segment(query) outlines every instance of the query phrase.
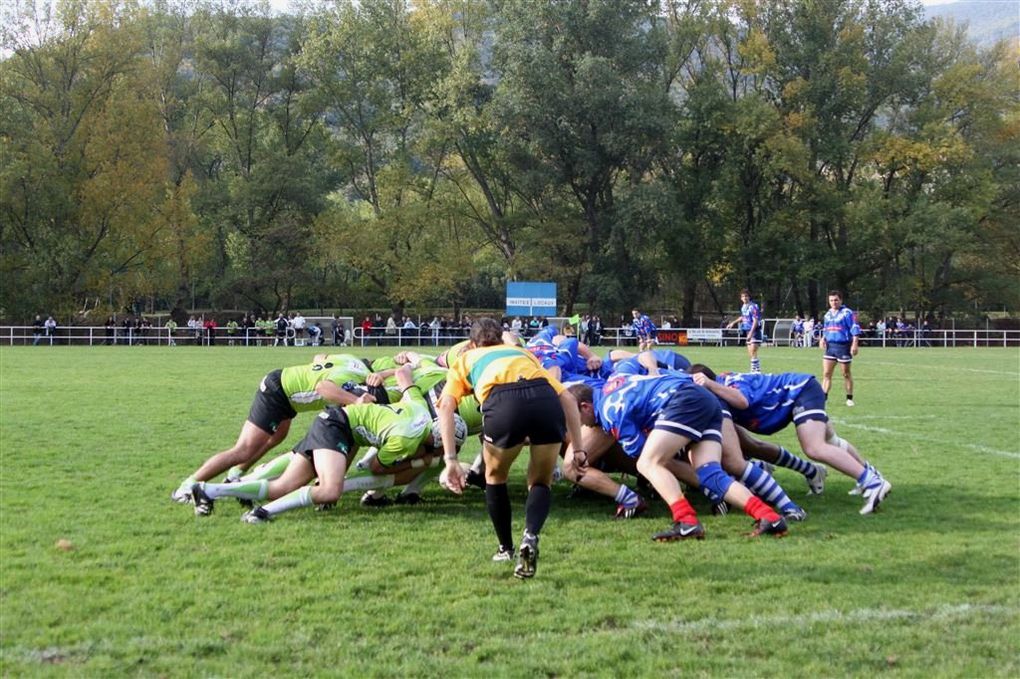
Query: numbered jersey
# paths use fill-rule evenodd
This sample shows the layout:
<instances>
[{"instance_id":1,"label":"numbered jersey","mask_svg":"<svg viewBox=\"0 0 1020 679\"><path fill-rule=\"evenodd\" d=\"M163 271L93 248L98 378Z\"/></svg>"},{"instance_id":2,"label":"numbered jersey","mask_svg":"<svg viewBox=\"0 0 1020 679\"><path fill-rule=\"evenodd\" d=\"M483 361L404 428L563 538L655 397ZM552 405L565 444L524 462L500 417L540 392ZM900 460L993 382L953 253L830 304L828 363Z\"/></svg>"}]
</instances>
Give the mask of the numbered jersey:
<instances>
[{"instance_id":1,"label":"numbered jersey","mask_svg":"<svg viewBox=\"0 0 1020 679\"><path fill-rule=\"evenodd\" d=\"M629 456L637 456L643 447L649 432L671 397L681 389L694 385L691 376L680 373L654 376L628 375L617 374L607 380L600 392L594 392L594 405L597 424L616 438Z\"/></svg>"},{"instance_id":2,"label":"numbered jersey","mask_svg":"<svg viewBox=\"0 0 1020 679\"><path fill-rule=\"evenodd\" d=\"M326 403L315 387L322 381L328 381L340 386L348 382L363 383L364 379L369 373L367 366L357 358L349 355L339 354L327 356L322 362L284 368L281 373L281 386L296 413L321 409Z\"/></svg>"}]
</instances>

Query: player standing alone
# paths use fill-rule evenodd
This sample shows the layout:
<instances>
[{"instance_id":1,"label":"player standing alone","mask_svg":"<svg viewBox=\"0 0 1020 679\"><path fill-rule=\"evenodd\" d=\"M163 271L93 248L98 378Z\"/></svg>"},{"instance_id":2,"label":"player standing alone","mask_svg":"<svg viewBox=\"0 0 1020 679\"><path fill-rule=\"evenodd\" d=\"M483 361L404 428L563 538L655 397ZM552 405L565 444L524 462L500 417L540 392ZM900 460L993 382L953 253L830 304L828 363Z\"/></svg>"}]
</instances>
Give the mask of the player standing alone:
<instances>
[{"instance_id":1,"label":"player standing alone","mask_svg":"<svg viewBox=\"0 0 1020 679\"><path fill-rule=\"evenodd\" d=\"M758 357L758 348L763 340L762 317L759 305L753 301L749 290L745 288L740 291L741 307L741 315L727 326L731 328L738 324L742 337L746 344L750 363L750 373L761 373L760 361Z\"/></svg>"},{"instance_id":2,"label":"player standing alone","mask_svg":"<svg viewBox=\"0 0 1020 679\"><path fill-rule=\"evenodd\" d=\"M851 359L858 354L860 329L855 312L842 304L842 294L835 289L828 293L829 309L824 316L823 325L823 333L820 343L823 353L823 368L822 389L828 396L835 365L840 363L846 392L846 405L852 408L855 404L853 397L853 380L851 374Z\"/></svg>"}]
</instances>

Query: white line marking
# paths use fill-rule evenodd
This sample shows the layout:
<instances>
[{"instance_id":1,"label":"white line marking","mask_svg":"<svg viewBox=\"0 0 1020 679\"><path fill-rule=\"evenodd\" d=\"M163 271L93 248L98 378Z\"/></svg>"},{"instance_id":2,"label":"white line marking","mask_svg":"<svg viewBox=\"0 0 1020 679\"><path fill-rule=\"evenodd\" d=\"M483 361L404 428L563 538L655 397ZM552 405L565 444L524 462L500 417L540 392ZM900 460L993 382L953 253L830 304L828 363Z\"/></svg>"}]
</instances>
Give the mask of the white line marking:
<instances>
[{"instance_id":1,"label":"white line marking","mask_svg":"<svg viewBox=\"0 0 1020 679\"><path fill-rule=\"evenodd\" d=\"M1020 460L1020 453L1011 451L1004 451L977 444L973 444L957 442L951 442L941 439L905 433L897 430L861 424L857 424L833 418L831 419L840 427L846 427L876 433L893 435L922 442L935 444L945 447L962 447L977 452Z\"/></svg>"},{"instance_id":2,"label":"white line marking","mask_svg":"<svg viewBox=\"0 0 1020 679\"><path fill-rule=\"evenodd\" d=\"M887 609L869 608L846 611L826 610L795 616L753 616L737 619L722 619L706 618L694 620L674 620L668 621L646 620L635 621L632 626L637 629L661 632L684 633L702 631L721 631L764 628L808 627L816 624L833 623L877 622L890 620L943 621L953 618L971 618L983 615L996 616L1016 616L1020 610L1014 607L977 604L941 605L934 609L919 611L899 609Z\"/></svg>"},{"instance_id":3,"label":"white line marking","mask_svg":"<svg viewBox=\"0 0 1020 679\"><path fill-rule=\"evenodd\" d=\"M997 375L1016 378L1020 377L1020 372L1016 372L1001 370L996 370L976 369L950 365L941 364L937 367L939 371L954 370L958 371ZM910 364L905 364L897 362L883 361L872 361L868 360L868 365L876 365L900 367L917 370L918 366Z\"/></svg>"}]
</instances>

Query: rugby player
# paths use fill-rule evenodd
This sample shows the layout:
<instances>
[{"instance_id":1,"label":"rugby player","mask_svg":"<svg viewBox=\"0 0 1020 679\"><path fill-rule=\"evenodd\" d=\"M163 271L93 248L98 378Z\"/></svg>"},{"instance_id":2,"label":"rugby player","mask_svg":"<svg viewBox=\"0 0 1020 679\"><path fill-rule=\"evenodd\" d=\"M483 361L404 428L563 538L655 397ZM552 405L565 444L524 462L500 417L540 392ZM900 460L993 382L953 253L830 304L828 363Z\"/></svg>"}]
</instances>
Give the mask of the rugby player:
<instances>
[{"instance_id":1,"label":"rugby player","mask_svg":"<svg viewBox=\"0 0 1020 679\"><path fill-rule=\"evenodd\" d=\"M839 363L843 375L846 394L846 405L851 408L855 405L853 394L853 380L851 374L851 364L854 356L858 354L860 329L855 312L842 304L842 293L836 290L828 292L829 309L825 314L823 321L823 330L820 344L823 351L823 373L821 386L824 393L828 395L835 366Z\"/></svg>"},{"instance_id":2,"label":"rugby player","mask_svg":"<svg viewBox=\"0 0 1020 679\"><path fill-rule=\"evenodd\" d=\"M853 478L866 502L860 511L862 515L874 513L893 487L869 462L862 461L856 450L846 441L836 434L825 411L825 395L814 376L796 373L766 374L725 373L717 376L708 366L697 364L691 367L691 372L697 382L729 404L734 422L754 433L768 435L778 432L793 422L803 452L811 459L825 464Z\"/></svg>"}]
</instances>

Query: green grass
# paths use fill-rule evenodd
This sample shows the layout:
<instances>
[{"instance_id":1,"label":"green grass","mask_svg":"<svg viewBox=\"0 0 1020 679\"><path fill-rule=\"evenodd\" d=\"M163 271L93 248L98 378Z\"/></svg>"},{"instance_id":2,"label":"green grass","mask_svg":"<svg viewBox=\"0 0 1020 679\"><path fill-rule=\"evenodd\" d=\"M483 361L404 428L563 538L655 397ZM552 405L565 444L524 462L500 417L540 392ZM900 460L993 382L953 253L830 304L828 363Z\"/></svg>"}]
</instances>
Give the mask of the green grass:
<instances>
[{"instance_id":1,"label":"green grass","mask_svg":"<svg viewBox=\"0 0 1020 679\"><path fill-rule=\"evenodd\" d=\"M824 496L806 497L803 479L782 469L776 475L811 514L783 540L746 540L751 521L742 515L711 517L704 501L696 501L709 535L705 542L658 545L648 536L669 523L667 508L656 505L648 518L615 523L610 500L570 500L565 485L556 485L537 579L516 582L508 567L488 562L495 545L480 492L457 498L431 486L423 506L365 510L349 495L333 513L293 512L266 526L242 525L238 506L225 501L205 521L167 499L170 491L208 455L233 443L263 373L310 357L311 349L3 347L0 354L0 667L3 676L537 676L866 676L1018 676L1020 669L1020 355L1016 349L865 349L855 363L857 408L847 409L837 397L830 412L840 431L883 471L896 487L878 515L860 518L851 480L833 473ZM819 351L769 348L762 355L766 371L819 371ZM689 349L686 354L720 369L743 369L747 358L735 349ZM524 488L519 468L512 481L517 530L521 527ZM298 418L290 437L300 438L311 419ZM55 547L60 538L74 543L70 552Z\"/></svg>"}]
</instances>

